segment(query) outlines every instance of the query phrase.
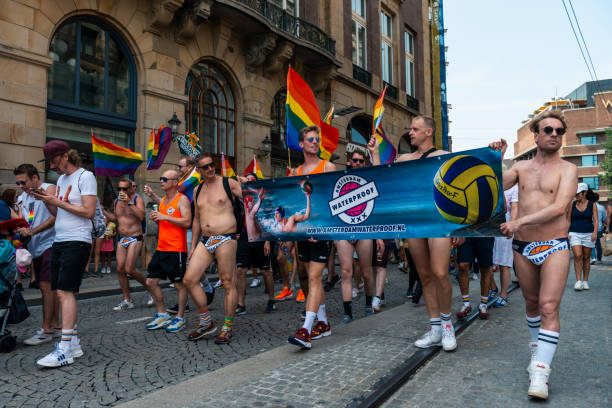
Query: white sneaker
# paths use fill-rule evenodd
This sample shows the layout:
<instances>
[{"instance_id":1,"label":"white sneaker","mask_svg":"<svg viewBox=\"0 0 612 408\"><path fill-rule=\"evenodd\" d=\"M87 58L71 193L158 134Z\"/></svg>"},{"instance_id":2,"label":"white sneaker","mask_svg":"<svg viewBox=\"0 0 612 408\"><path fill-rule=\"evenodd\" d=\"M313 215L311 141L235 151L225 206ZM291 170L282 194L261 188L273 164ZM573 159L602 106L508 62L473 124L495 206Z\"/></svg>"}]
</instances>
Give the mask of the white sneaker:
<instances>
[{"instance_id":1,"label":"white sneaker","mask_svg":"<svg viewBox=\"0 0 612 408\"><path fill-rule=\"evenodd\" d=\"M597 260L595 259L591 259L590 264L592 265L596 264Z\"/></svg>"},{"instance_id":2,"label":"white sneaker","mask_svg":"<svg viewBox=\"0 0 612 408\"><path fill-rule=\"evenodd\" d=\"M427 348L441 345L441 341L442 335L441 331L434 332L432 328L427 332L419 339L413 344L419 348Z\"/></svg>"},{"instance_id":3,"label":"white sneaker","mask_svg":"<svg viewBox=\"0 0 612 408\"><path fill-rule=\"evenodd\" d=\"M154 305L155 305L155 303L151 295L149 295L148 298L147 303L146 303L148 307L150 307Z\"/></svg>"},{"instance_id":4,"label":"white sneaker","mask_svg":"<svg viewBox=\"0 0 612 408\"><path fill-rule=\"evenodd\" d=\"M254 278L251 283L250 286L251 288L255 288L259 286L260 284L260 280L256 278Z\"/></svg>"},{"instance_id":5,"label":"white sneaker","mask_svg":"<svg viewBox=\"0 0 612 408\"><path fill-rule=\"evenodd\" d=\"M372 308L374 312L375 313L381 312L380 311L382 306L381 303L382 303L380 298L377 296L375 296L372 301Z\"/></svg>"},{"instance_id":6,"label":"white sneaker","mask_svg":"<svg viewBox=\"0 0 612 408\"><path fill-rule=\"evenodd\" d=\"M590 288L588 282L589 281L583 281L582 284L582 289L585 290L589 290Z\"/></svg>"},{"instance_id":7,"label":"white sneaker","mask_svg":"<svg viewBox=\"0 0 612 408\"><path fill-rule=\"evenodd\" d=\"M111 267L109 266L107 267L106 268L106 272L107 274L111 274Z\"/></svg>"},{"instance_id":8,"label":"white sneaker","mask_svg":"<svg viewBox=\"0 0 612 408\"><path fill-rule=\"evenodd\" d=\"M352 297L353 299L359 296L359 289L355 288L353 288L352 291Z\"/></svg>"},{"instance_id":9,"label":"white sneaker","mask_svg":"<svg viewBox=\"0 0 612 408\"><path fill-rule=\"evenodd\" d=\"M550 366L544 363L537 361L532 361L530 368L530 383L528 391L528 396L541 399L548 399L548 391L549 385L548 380L550 373Z\"/></svg>"},{"instance_id":10,"label":"white sneaker","mask_svg":"<svg viewBox=\"0 0 612 408\"><path fill-rule=\"evenodd\" d=\"M442 325L442 337L441 341L444 351L448 352L455 351L457 347L456 339L453 324L449 322Z\"/></svg>"},{"instance_id":11,"label":"white sneaker","mask_svg":"<svg viewBox=\"0 0 612 408\"><path fill-rule=\"evenodd\" d=\"M33 336L25 340L24 339L24 344L32 346L52 342L53 338L53 333L45 333L43 329L39 328Z\"/></svg>"},{"instance_id":12,"label":"white sneaker","mask_svg":"<svg viewBox=\"0 0 612 408\"><path fill-rule=\"evenodd\" d=\"M70 351L73 357L73 358L77 358L81 357L85 354L84 353L80 345L80 341L77 337L76 343L73 338L73 340L71 343Z\"/></svg>"},{"instance_id":13,"label":"white sneaker","mask_svg":"<svg viewBox=\"0 0 612 408\"><path fill-rule=\"evenodd\" d=\"M121 311L125 310L132 309L135 307L134 303L130 301L128 301L124 299L118 305L113 308L114 311Z\"/></svg>"},{"instance_id":14,"label":"white sneaker","mask_svg":"<svg viewBox=\"0 0 612 408\"><path fill-rule=\"evenodd\" d=\"M50 353L46 356L38 360L37 364L43 367L47 367L52 368L64 366L74 363L74 359L69 348L69 350L62 351L57 342L56 347L54 351Z\"/></svg>"},{"instance_id":15,"label":"white sneaker","mask_svg":"<svg viewBox=\"0 0 612 408\"><path fill-rule=\"evenodd\" d=\"M526 370L529 374L530 370L531 364L535 359L535 358L537 351L537 342L529 342L530 357L530 361L526 369Z\"/></svg>"},{"instance_id":16,"label":"white sneaker","mask_svg":"<svg viewBox=\"0 0 612 408\"><path fill-rule=\"evenodd\" d=\"M576 291L581 291L583 288L583 282L579 280L575 282L574 289Z\"/></svg>"},{"instance_id":17,"label":"white sneaker","mask_svg":"<svg viewBox=\"0 0 612 408\"><path fill-rule=\"evenodd\" d=\"M223 283L221 279L218 279L214 286L214 288L219 288L224 285L223 284Z\"/></svg>"}]
</instances>

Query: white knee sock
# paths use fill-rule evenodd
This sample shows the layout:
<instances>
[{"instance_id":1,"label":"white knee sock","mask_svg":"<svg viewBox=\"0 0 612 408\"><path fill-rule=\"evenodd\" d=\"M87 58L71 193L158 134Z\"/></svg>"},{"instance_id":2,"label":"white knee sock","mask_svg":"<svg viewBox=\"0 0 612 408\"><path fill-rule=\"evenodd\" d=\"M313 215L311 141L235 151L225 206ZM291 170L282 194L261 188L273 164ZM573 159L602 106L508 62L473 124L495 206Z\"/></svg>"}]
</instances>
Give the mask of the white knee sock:
<instances>
[{"instance_id":1,"label":"white knee sock","mask_svg":"<svg viewBox=\"0 0 612 408\"><path fill-rule=\"evenodd\" d=\"M559 337L559 332L549 331L551 330L540 329L538 337L538 345L535 360L546 364L550 366L556 350Z\"/></svg>"},{"instance_id":2,"label":"white knee sock","mask_svg":"<svg viewBox=\"0 0 612 408\"><path fill-rule=\"evenodd\" d=\"M317 315L316 313L310 311L306 311L306 315L304 323L302 327L307 329L307 330L310 334L314 321L314 320Z\"/></svg>"},{"instance_id":3,"label":"white knee sock","mask_svg":"<svg viewBox=\"0 0 612 408\"><path fill-rule=\"evenodd\" d=\"M326 312L326 308L325 304L321 305L320 306L317 313L317 318L318 320L324 322L326 325L328 322Z\"/></svg>"},{"instance_id":4,"label":"white knee sock","mask_svg":"<svg viewBox=\"0 0 612 408\"><path fill-rule=\"evenodd\" d=\"M538 335L540 330L541 320L541 316L537 316L533 317L526 316L526 320L528 325L529 330L532 343L533 342L537 342L538 340Z\"/></svg>"}]
</instances>

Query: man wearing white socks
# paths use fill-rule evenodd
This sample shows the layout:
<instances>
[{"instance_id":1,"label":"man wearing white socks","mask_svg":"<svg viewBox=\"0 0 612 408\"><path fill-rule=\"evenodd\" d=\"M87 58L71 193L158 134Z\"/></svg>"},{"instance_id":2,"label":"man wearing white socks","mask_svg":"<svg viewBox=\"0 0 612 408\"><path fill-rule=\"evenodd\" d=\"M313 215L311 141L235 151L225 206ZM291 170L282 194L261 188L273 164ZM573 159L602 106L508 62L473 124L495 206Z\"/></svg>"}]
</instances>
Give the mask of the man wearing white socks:
<instances>
[{"instance_id":1,"label":"man wearing white socks","mask_svg":"<svg viewBox=\"0 0 612 408\"><path fill-rule=\"evenodd\" d=\"M559 309L569 272L570 254L567 236L569 228L566 213L577 189L577 167L561 158L559 152L562 137L567 127L562 111L552 110L544 112L531 121L530 127L537 147L535 158L529 160L519 161L509 170L503 173L503 189L507 190L518 183L520 199L517 219L501 224L501 232L510 238L514 234L513 246L515 263L520 285L525 299L527 322L531 336L530 348L531 360L528 369L530 380L528 395L533 398L548 399L550 367L556 350L560 332ZM490 144L491 148L505 152L507 145L504 139Z\"/></svg>"}]
</instances>

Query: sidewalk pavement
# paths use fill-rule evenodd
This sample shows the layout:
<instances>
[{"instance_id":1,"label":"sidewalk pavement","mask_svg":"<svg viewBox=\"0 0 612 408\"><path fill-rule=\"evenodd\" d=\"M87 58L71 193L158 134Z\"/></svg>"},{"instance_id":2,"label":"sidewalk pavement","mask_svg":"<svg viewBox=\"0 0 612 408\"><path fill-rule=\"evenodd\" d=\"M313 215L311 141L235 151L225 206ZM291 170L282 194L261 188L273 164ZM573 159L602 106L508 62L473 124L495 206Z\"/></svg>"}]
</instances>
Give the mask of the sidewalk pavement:
<instances>
[{"instance_id":1,"label":"sidewalk pavement","mask_svg":"<svg viewBox=\"0 0 612 408\"><path fill-rule=\"evenodd\" d=\"M277 348L120 405L125 408L172 407L194 408L215 406L238 407L250 406L265 407L336 407L355 406L416 351L413 343L427 328L424 312L415 313L412 304L404 304L381 314L361 319L345 326L332 327L332 336L313 342L313 350L300 352L295 346L288 345ZM529 357L527 343L529 339L524 317L524 303L519 290L510 294L510 302L506 307L493 310L489 321L477 321L459 336L457 353L440 353L420 370L385 406L390 407L472 406L485 405L489 407L526 406L530 403L526 395L528 377L525 370ZM611 326L607 322L611 306L612 268L610 260L604 265L593 266L591 274L591 291L573 292L574 279L571 271L562 305L562 328L559 348L553 364L551 379L551 400L555 407L610 407Z\"/></svg>"}]
</instances>

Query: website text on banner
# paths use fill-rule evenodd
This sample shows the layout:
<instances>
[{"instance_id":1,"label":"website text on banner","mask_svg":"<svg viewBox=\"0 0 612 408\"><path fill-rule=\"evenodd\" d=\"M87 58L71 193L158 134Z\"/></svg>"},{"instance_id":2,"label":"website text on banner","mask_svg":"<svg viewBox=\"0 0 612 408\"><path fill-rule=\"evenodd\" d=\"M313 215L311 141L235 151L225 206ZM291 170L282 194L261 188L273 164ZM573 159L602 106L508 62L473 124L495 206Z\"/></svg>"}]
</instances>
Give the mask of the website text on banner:
<instances>
[{"instance_id":1,"label":"website text on banner","mask_svg":"<svg viewBox=\"0 0 612 408\"><path fill-rule=\"evenodd\" d=\"M249 240L298 241L311 238L325 240L414 237L443 237L456 236L469 237L502 236L498 228L505 220L504 201L502 187L500 154L488 148L482 148L412 161L312 175L259 181L248 183L243 190Z\"/></svg>"}]
</instances>

